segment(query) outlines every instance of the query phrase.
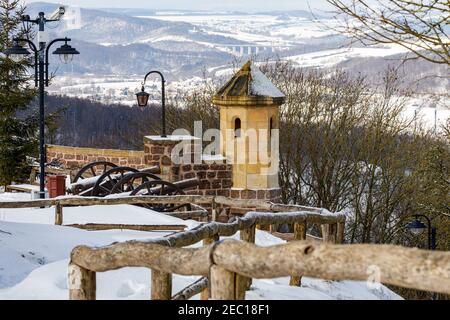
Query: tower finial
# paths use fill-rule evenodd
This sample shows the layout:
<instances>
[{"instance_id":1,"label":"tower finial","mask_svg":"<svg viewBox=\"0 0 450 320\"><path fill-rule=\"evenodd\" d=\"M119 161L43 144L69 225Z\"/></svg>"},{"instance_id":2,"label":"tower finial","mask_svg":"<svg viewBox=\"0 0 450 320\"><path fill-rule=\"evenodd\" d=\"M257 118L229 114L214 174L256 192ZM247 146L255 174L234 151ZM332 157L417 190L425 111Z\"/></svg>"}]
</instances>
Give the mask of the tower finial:
<instances>
[{"instance_id":1,"label":"tower finial","mask_svg":"<svg viewBox=\"0 0 450 320\"><path fill-rule=\"evenodd\" d=\"M251 71L251 69L252 61L250 60L248 60L243 66L241 69L241 71Z\"/></svg>"}]
</instances>

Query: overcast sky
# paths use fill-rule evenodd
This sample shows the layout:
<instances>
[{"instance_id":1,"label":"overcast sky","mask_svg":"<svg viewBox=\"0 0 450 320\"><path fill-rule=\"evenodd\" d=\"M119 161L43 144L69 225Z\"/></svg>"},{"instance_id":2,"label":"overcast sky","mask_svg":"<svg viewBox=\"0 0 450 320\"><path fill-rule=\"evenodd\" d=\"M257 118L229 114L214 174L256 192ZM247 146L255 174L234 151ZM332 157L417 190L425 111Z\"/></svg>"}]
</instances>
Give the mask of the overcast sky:
<instances>
[{"instance_id":1,"label":"overcast sky","mask_svg":"<svg viewBox=\"0 0 450 320\"><path fill-rule=\"evenodd\" d=\"M167 9L174 10L178 9L187 10L228 10L253 11L276 10L308 10L308 3L314 9L326 9L330 7L326 5L326 0L227 0L223 1L205 0L142 0L55 0L40 1L30 0L25 0L25 2L48 2L85 7L107 7L138 8L161 9Z\"/></svg>"}]
</instances>

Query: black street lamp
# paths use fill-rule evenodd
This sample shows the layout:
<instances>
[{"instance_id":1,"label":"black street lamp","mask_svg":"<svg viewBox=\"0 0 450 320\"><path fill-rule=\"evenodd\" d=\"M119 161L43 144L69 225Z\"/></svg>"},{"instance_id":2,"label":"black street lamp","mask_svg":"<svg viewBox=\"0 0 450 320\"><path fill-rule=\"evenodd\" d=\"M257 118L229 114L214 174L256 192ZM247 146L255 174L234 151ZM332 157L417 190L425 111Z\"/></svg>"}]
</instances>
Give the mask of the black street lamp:
<instances>
[{"instance_id":1,"label":"black street lamp","mask_svg":"<svg viewBox=\"0 0 450 320\"><path fill-rule=\"evenodd\" d=\"M426 229L427 229L428 235L428 249L432 250L436 250L436 228L432 227L430 218L425 215L417 214L416 216L415 214L415 219L407 224L406 228L414 234L416 235L420 235ZM419 218L423 218L427 221L427 225L424 224Z\"/></svg>"},{"instance_id":2,"label":"black street lamp","mask_svg":"<svg viewBox=\"0 0 450 320\"><path fill-rule=\"evenodd\" d=\"M150 95L146 92L145 91L145 84L147 79L149 75L156 73L156 74L160 75L162 84L162 132L161 137L167 137L166 133L165 100L165 81L164 77L161 72L157 71L149 71L151 72L147 73L142 83L142 87L141 92L140 92L136 94L138 105L141 107L146 107L148 104L149 97Z\"/></svg>"},{"instance_id":3,"label":"black street lamp","mask_svg":"<svg viewBox=\"0 0 450 320\"><path fill-rule=\"evenodd\" d=\"M420 235L426 228L428 232L428 249L431 250L436 250L436 228L432 226L431 221L431 220L428 216L420 214L416 214L414 220L410 222L406 225L406 229L410 231L415 235ZM433 292L432 296L432 300L436 300L437 298L437 294ZM427 225L424 224L419 218L423 218L427 221Z\"/></svg>"},{"instance_id":4,"label":"black street lamp","mask_svg":"<svg viewBox=\"0 0 450 320\"><path fill-rule=\"evenodd\" d=\"M40 138L39 151L40 175L40 198L45 198L45 133L44 87L49 85L49 49L54 43L61 42L66 43L52 53L59 55L62 61L67 63L73 59L73 55L81 54L67 43L72 40L68 38L58 38L48 43L43 39L39 39L39 49L30 39L13 38L13 46L4 52L9 58L16 62L20 61L32 53L28 50L20 45L21 41L27 43L34 54L35 86L39 88L39 112L40 116L39 125L39 134ZM45 24L48 22L59 21L59 19L46 19L44 13L40 12L37 18L32 20L27 16L23 16L22 21L31 23L39 26L39 36L45 31Z\"/></svg>"}]
</instances>

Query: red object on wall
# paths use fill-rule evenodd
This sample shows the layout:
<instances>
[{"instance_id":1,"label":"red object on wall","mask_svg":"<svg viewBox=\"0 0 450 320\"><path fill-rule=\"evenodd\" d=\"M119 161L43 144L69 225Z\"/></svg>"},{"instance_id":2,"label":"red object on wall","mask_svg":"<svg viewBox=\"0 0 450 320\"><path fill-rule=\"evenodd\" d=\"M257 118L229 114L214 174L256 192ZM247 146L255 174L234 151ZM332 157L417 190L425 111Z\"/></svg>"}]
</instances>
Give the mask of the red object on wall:
<instances>
[{"instance_id":1,"label":"red object on wall","mask_svg":"<svg viewBox=\"0 0 450 320\"><path fill-rule=\"evenodd\" d=\"M49 193L49 197L51 198L55 198L59 196L65 195L66 189L65 185L66 177L67 176L61 175L49 175L51 176L47 176L47 188Z\"/></svg>"}]
</instances>

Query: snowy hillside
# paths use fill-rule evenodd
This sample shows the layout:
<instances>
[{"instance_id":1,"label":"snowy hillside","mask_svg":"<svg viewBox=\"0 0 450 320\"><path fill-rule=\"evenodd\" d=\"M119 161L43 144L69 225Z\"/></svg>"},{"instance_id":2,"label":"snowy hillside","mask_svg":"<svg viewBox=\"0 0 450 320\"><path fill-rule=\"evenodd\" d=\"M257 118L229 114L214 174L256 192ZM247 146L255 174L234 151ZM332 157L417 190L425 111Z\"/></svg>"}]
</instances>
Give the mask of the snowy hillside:
<instances>
[{"instance_id":1,"label":"snowy hillside","mask_svg":"<svg viewBox=\"0 0 450 320\"><path fill-rule=\"evenodd\" d=\"M68 299L67 276L67 269L70 252L76 245L102 246L115 242L135 239L142 240L160 237L169 234L165 232L143 232L122 230L102 231L95 232L51 225L54 213L53 207L44 209L0 209L0 299ZM288 277L268 280L255 280L251 289L247 294L247 299L402 299L383 285L378 289L369 289L365 282L349 281L325 281L318 279L304 278L302 287L290 287ZM64 208L64 223L100 223L181 224L191 228L199 224L194 221L185 221L138 207L125 205L116 206L80 207ZM120 270L97 274L97 299L149 299L150 270L141 268L126 268ZM257 231L256 240L257 245L266 246L282 243L282 240L262 231ZM197 277L173 276L173 292L176 292L194 281ZM0 194L0 200L9 201L17 199L17 194ZM238 233L233 238L239 239ZM19 195L23 198L27 195Z\"/></svg>"},{"instance_id":2,"label":"snowy hillside","mask_svg":"<svg viewBox=\"0 0 450 320\"><path fill-rule=\"evenodd\" d=\"M333 60L341 61L353 58L355 54L328 51L343 49L349 40L337 33L337 20L300 11L288 12L266 12L253 14L218 12L150 12L146 10L128 10L88 9L68 6L66 15L62 22L52 24L49 28L51 37L69 36L81 54L71 65L59 65L58 74L65 73L108 75L114 74L135 75L143 66L156 66L177 79L191 75L200 75L205 68L211 68L230 63L236 57L247 57L252 56L262 59L277 57L294 60L303 59L302 54L311 53L312 57L305 56L305 60L315 59L319 65L322 61L314 56L336 56ZM31 17L40 11L52 12L58 5L42 3L30 3L27 10ZM367 48L369 50L359 50L355 55L372 57L374 52L379 56L388 56L395 53L389 50Z\"/></svg>"}]
</instances>

